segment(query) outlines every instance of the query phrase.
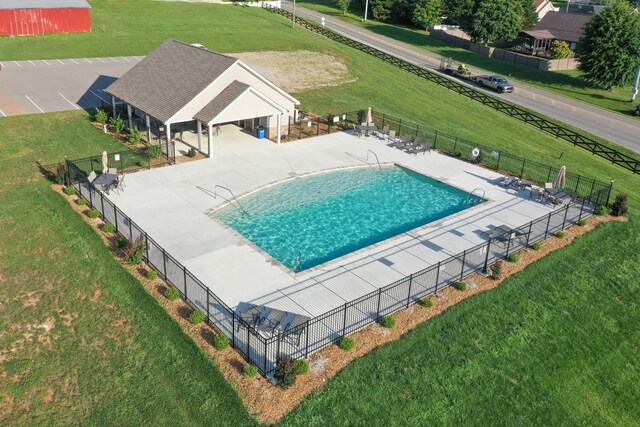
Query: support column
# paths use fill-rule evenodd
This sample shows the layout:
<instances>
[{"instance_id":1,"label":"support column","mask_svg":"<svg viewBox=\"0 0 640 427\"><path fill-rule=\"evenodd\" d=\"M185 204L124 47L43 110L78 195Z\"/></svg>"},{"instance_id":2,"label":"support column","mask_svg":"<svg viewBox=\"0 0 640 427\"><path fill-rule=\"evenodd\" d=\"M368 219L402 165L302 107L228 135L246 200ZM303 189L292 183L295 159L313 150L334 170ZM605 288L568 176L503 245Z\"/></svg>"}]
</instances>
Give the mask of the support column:
<instances>
[{"instance_id":1,"label":"support column","mask_svg":"<svg viewBox=\"0 0 640 427\"><path fill-rule=\"evenodd\" d=\"M198 120L196 120L197 126L198 145L198 150L201 151L202 151L202 146L201 148L202 140L202 129L201 122Z\"/></svg>"},{"instance_id":2,"label":"support column","mask_svg":"<svg viewBox=\"0 0 640 427\"><path fill-rule=\"evenodd\" d=\"M116 118L116 101L114 96L112 94L111 96L112 112L112 116L115 121Z\"/></svg>"},{"instance_id":3,"label":"support column","mask_svg":"<svg viewBox=\"0 0 640 427\"><path fill-rule=\"evenodd\" d=\"M166 132L166 136L167 144L171 142L170 133L170 124L166 123L165 124Z\"/></svg>"},{"instance_id":4,"label":"support column","mask_svg":"<svg viewBox=\"0 0 640 427\"><path fill-rule=\"evenodd\" d=\"M280 113L278 114L277 115L277 144L280 144L281 142L281 118L282 114Z\"/></svg>"},{"instance_id":5,"label":"support column","mask_svg":"<svg viewBox=\"0 0 640 427\"><path fill-rule=\"evenodd\" d=\"M147 138L147 142L149 143L151 142L151 138L150 121L150 117L149 115L145 113L146 122Z\"/></svg>"},{"instance_id":6,"label":"support column","mask_svg":"<svg viewBox=\"0 0 640 427\"><path fill-rule=\"evenodd\" d=\"M133 128L132 119L132 110L130 105L128 103L127 105L128 125L130 130Z\"/></svg>"},{"instance_id":7,"label":"support column","mask_svg":"<svg viewBox=\"0 0 640 427\"><path fill-rule=\"evenodd\" d=\"M213 131L213 127L210 123L208 126L208 157L211 157L212 155Z\"/></svg>"}]
</instances>

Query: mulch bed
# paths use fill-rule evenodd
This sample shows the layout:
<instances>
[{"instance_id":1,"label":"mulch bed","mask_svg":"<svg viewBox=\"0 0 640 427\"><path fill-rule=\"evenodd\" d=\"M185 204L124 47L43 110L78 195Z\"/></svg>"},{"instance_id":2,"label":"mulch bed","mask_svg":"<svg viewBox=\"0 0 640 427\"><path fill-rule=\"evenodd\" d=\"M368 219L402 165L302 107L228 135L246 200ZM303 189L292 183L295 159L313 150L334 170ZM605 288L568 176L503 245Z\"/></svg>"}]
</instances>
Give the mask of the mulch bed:
<instances>
[{"instance_id":1,"label":"mulch bed","mask_svg":"<svg viewBox=\"0 0 640 427\"><path fill-rule=\"evenodd\" d=\"M213 359L227 380L237 391L248 411L264 423L273 424L281 420L294 409L311 393L317 390L352 362L379 347L396 340L426 321L442 313L459 302L478 294L495 288L508 278L549 254L570 244L578 237L609 221L627 221L626 217L590 217L585 226L574 225L563 231L567 234L562 238L548 236L539 250L527 249L521 251L518 263L503 262L502 276L498 281L477 273L465 279L468 285L467 291L460 291L452 287L444 289L437 298L431 297L434 306L428 308L414 305L395 313L396 325L394 329L386 329L374 323L351 335L356 344L355 348L347 353L334 344L309 356L310 371L298 377L295 384L287 390L283 390L262 377L248 378L243 374L243 367L246 362L235 350L230 347L222 351L215 350L213 339L220 332L208 324L193 325L187 320L192 309L182 300L170 301L163 295L168 286L160 279L148 280L146 274L149 269L146 265L130 265L122 258L123 252L115 244L116 235L104 233L101 227L104 222L100 219L92 219L87 215L90 208L76 204L77 196L68 196L63 191L62 186L54 185L54 189L65 196L76 211L82 214L83 218L94 226L106 245L111 248L123 266L141 282L144 287L180 325L185 332Z\"/></svg>"}]
</instances>

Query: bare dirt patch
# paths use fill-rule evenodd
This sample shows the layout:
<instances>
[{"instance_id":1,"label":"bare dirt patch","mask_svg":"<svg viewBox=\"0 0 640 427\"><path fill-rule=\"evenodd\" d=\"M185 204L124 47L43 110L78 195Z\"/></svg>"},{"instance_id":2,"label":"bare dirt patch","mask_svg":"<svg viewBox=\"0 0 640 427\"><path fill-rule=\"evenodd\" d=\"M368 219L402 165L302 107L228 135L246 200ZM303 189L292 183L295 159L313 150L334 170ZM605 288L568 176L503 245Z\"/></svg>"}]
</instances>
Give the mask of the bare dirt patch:
<instances>
[{"instance_id":1,"label":"bare dirt patch","mask_svg":"<svg viewBox=\"0 0 640 427\"><path fill-rule=\"evenodd\" d=\"M356 81L356 78L342 61L333 54L299 50L297 51L286 51L282 52L274 51L235 53L229 55L240 59L279 87L288 92L297 93L322 87L333 86Z\"/></svg>"},{"instance_id":2,"label":"bare dirt patch","mask_svg":"<svg viewBox=\"0 0 640 427\"><path fill-rule=\"evenodd\" d=\"M163 295L168 286L159 279L151 280L146 278L146 269L127 264L122 257L122 251L115 248L113 236L105 234L100 227L101 221L95 222L83 215L86 221L93 224L106 245L112 249L124 267L141 282L145 288L181 326L183 330L213 359L229 383L235 388L249 412L256 415L261 422L269 424L277 423L300 404L309 394L317 390L356 359L366 355L373 350L396 340L425 322L460 302L475 295L495 288L508 278L549 254L570 244L578 237L609 221L624 221L628 219L609 216L588 218L585 226L574 225L566 229L564 238L550 236L543 242L539 250L522 249L518 263L503 262L502 276L498 281L478 273L466 278L468 288L465 292L449 287L440 292L437 297L430 297L433 303L432 308L413 305L392 315L396 320L396 328L386 330L375 323L350 336L356 343L356 348L347 352L334 345L325 348L308 357L310 369L307 374L298 377L296 383L286 391L262 377L248 379L242 372L245 361L233 348L217 351L213 344L213 339L220 332L208 324L193 325L187 321L191 308L183 300L170 301ZM67 196L59 185L53 188L67 198L74 209L82 214L84 208L75 203L76 196ZM115 327L126 327L122 321L116 322Z\"/></svg>"}]
</instances>

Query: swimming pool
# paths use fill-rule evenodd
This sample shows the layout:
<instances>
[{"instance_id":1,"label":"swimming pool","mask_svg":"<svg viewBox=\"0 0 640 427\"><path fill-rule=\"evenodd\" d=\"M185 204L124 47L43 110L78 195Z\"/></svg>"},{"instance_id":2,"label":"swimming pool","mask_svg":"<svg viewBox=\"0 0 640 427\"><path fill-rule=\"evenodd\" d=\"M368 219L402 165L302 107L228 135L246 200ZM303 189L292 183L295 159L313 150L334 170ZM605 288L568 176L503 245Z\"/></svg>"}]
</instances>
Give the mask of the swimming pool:
<instances>
[{"instance_id":1,"label":"swimming pool","mask_svg":"<svg viewBox=\"0 0 640 427\"><path fill-rule=\"evenodd\" d=\"M399 166L394 166L381 169L363 168L333 171L290 180L253 193L240 200L241 208L236 204L230 204L216 211L214 216L241 234L274 258L292 270L299 271L310 268L471 207L485 200L461 190Z\"/></svg>"}]
</instances>

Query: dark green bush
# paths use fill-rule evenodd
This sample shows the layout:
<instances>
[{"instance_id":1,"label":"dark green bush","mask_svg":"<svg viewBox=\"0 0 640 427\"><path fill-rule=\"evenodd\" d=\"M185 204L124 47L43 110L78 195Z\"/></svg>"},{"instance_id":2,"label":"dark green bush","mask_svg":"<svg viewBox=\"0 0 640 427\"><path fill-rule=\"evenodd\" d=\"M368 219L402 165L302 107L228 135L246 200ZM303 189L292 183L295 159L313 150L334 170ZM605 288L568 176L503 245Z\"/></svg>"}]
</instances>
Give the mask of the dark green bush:
<instances>
[{"instance_id":1,"label":"dark green bush","mask_svg":"<svg viewBox=\"0 0 640 427\"><path fill-rule=\"evenodd\" d=\"M198 324L202 323L205 319L205 315L201 310L197 309L196 309L191 312L188 321L193 324Z\"/></svg>"},{"instance_id":2,"label":"dark green bush","mask_svg":"<svg viewBox=\"0 0 640 427\"><path fill-rule=\"evenodd\" d=\"M149 165L147 161L145 160L140 160L136 163L141 167L144 168L148 168Z\"/></svg>"},{"instance_id":3,"label":"dark green bush","mask_svg":"<svg viewBox=\"0 0 640 427\"><path fill-rule=\"evenodd\" d=\"M628 200L628 195L624 194L618 194L616 197L611 209L612 215L617 216L623 216L628 212L628 208L627 204Z\"/></svg>"},{"instance_id":4,"label":"dark green bush","mask_svg":"<svg viewBox=\"0 0 640 427\"><path fill-rule=\"evenodd\" d=\"M86 206L87 204L87 200L82 197L81 197L77 199L76 203L81 206Z\"/></svg>"},{"instance_id":5,"label":"dark green bush","mask_svg":"<svg viewBox=\"0 0 640 427\"><path fill-rule=\"evenodd\" d=\"M118 135L122 133L125 127L123 119L119 116L118 115L116 119L110 118L109 121L109 128Z\"/></svg>"},{"instance_id":6,"label":"dark green bush","mask_svg":"<svg viewBox=\"0 0 640 427\"><path fill-rule=\"evenodd\" d=\"M115 227L114 225L109 223L105 223L102 228L105 233L111 233L115 232Z\"/></svg>"},{"instance_id":7,"label":"dark green bush","mask_svg":"<svg viewBox=\"0 0 640 427\"><path fill-rule=\"evenodd\" d=\"M128 141L133 144L139 144L141 140L141 135L142 135L141 131L136 128L138 127L134 127L129 130L129 134L127 137Z\"/></svg>"},{"instance_id":8,"label":"dark green bush","mask_svg":"<svg viewBox=\"0 0 640 427\"><path fill-rule=\"evenodd\" d=\"M55 182L58 184L63 184L65 180L66 171L64 163L61 162L57 163L57 164L53 174L54 176Z\"/></svg>"},{"instance_id":9,"label":"dark green bush","mask_svg":"<svg viewBox=\"0 0 640 427\"><path fill-rule=\"evenodd\" d=\"M197 150L194 148L190 148L187 153L187 156L192 158L196 156L197 154Z\"/></svg>"},{"instance_id":10,"label":"dark green bush","mask_svg":"<svg viewBox=\"0 0 640 427\"><path fill-rule=\"evenodd\" d=\"M541 244L540 242L536 242L531 245L531 247L532 249L537 251L538 250L541 248Z\"/></svg>"},{"instance_id":11,"label":"dark green bush","mask_svg":"<svg viewBox=\"0 0 640 427\"><path fill-rule=\"evenodd\" d=\"M254 365L250 364L246 363L248 364L244 364L243 369L244 374L249 378L252 378L258 375L258 368Z\"/></svg>"},{"instance_id":12,"label":"dark green bush","mask_svg":"<svg viewBox=\"0 0 640 427\"><path fill-rule=\"evenodd\" d=\"M454 154L457 157L462 157L462 151L456 150Z\"/></svg>"},{"instance_id":13,"label":"dark green bush","mask_svg":"<svg viewBox=\"0 0 640 427\"><path fill-rule=\"evenodd\" d=\"M383 316L380 320L379 322L380 326L384 327L385 328L391 328L395 327L396 323L396 321L394 317L390 316Z\"/></svg>"},{"instance_id":14,"label":"dark green bush","mask_svg":"<svg viewBox=\"0 0 640 427\"><path fill-rule=\"evenodd\" d=\"M339 345L339 347L344 350L348 351L352 350L355 346L355 342L352 338L348 337L344 337L340 340Z\"/></svg>"},{"instance_id":15,"label":"dark green bush","mask_svg":"<svg viewBox=\"0 0 640 427\"><path fill-rule=\"evenodd\" d=\"M90 218L95 219L99 217L100 216L100 212L96 209L92 209L88 214Z\"/></svg>"},{"instance_id":16,"label":"dark green bush","mask_svg":"<svg viewBox=\"0 0 640 427\"><path fill-rule=\"evenodd\" d=\"M421 300L420 301L419 299L418 304L424 307L428 308L433 306L433 302L431 299L427 298Z\"/></svg>"},{"instance_id":17,"label":"dark green bush","mask_svg":"<svg viewBox=\"0 0 640 427\"><path fill-rule=\"evenodd\" d=\"M467 289L467 283L463 281L456 283L455 288L460 291L466 291Z\"/></svg>"},{"instance_id":18,"label":"dark green bush","mask_svg":"<svg viewBox=\"0 0 640 427\"><path fill-rule=\"evenodd\" d=\"M597 207L595 211L595 214L599 216L603 216L607 215L608 211L606 206L602 205L601 205Z\"/></svg>"},{"instance_id":19,"label":"dark green bush","mask_svg":"<svg viewBox=\"0 0 640 427\"><path fill-rule=\"evenodd\" d=\"M566 233L562 231L559 231L555 233L554 236L560 239L564 238L566 235Z\"/></svg>"},{"instance_id":20,"label":"dark green bush","mask_svg":"<svg viewBox=\"0 0 640 427\"><path fill-rule=\"evenodd\" d=\"M76 193L76 191L74 187L70 186L65 189L65 193L68 195L75 195Z\"/></svg>"},{"instance_id":21,"label":"dark green bush","mask_svg":"<svg viewBox=\"0 0 640 427\"><path fill-rule=\"evenodd\" d=\"M146 153L148 158L153 159L160 157L162 154L162 147L159 145L147 144Z\"/></svg>"},{"instance_id":22,"label":"dark green bush","mask_svg":"<svg viewBox=\"0 0 640 427\"><path fill-rule=\"evenodd\" d=\"M584 226L587 225L587 221L584 219L581 219L575 223L580 226Z\"/></svg>"},{"instance_id":23,"label":"dark green bush","mask_svg":"<svg viewBox=\"0 0 640 427\"><path fill-rule=\"evenodd\" d=\"M165 290L164 295L168 300L172 301L177 300L180 296L180 292L175 288L173 287L169 287Z\"/></svg>"},{"instance_id":24,"label":"dark green bush","mask_svg":"<svg viewBox=\"0 0 640 427\"><path fill-rule=\"evenodd\" d=\"M507 256L507 260L512 263L516 263L518 262L520 258L519 254L515 253L512 253Z\"/></svg>"},{"instance_id":25,"label":"dark green bush","mask_svg":"<svg viewBox=\"0 0 640 427\"><path fill-rule=\"evenodd\" d=\"M299 359L294 362L297 374L300 375L306 374L309 370L309 365L306 359Z\"/></svg>"},{"instance_id":26,"label":"dark green bush","mask_svg":"<svg viewBox=\"0 0 640 427\"><path fill-rule=\"evenodd\" d=\"M151 269L147 271L147 278L150 280L156 280L158 277L158 273L153 269Z\"/></svg>"},{"instance_id":27,"label":"dark green bush","mask_svg":"<svg viewBox=\"0 0 640 427\"><path fill-rule=\"evenodd\" d=\"M296 377L296 368L293 359L286 357L279 357L276 362L275 372L274 376L277 384L284 389L288 389L290 387L295 383Z\"/></svg>"},{"instance_id":28,"label":"dark green bush","mask_svg":"<svg viewBox=\"0 0 640 427\"><path fill-rule=\"evenodd\" d=\"M216 335L214 339L214 346L217 350L221 351L229 347L230 343L230 339L224 334L220 334Z\"/></svg>"},{"instance_id":29,"label":"dark green bush","mask_svg":"<svg viewBox=\"0 0 640 427\"><path fill-rule=\"evenodd\" d=\"M121 235L117 237L116 242L116 246L120 248L127 246L128 242L128 240L123 236Z\"/></svg>"},{"instance_id":30,"label":"dark green bush","mask_svg":"<svg viewBox=\"0 0 640 427\"><path fill-rule=\"evenodd\" d=\"M145 244L143 239L141 235L139 238L129 244L125 251L125 258L129 264L134 265L140 264L144 260Z\"/></svg>"},{"instance_id":31,"label":"dark green bush","mask_svg":"<svg viewBox=\"0 0 640 427\"><path fill-rule=\"evenodd\" d=\"M502 261L497 261L489 267L490 278L491 278L495 280L499 280L501 278L503 266L502 265Z\"/></svg>"}]
</instances>

